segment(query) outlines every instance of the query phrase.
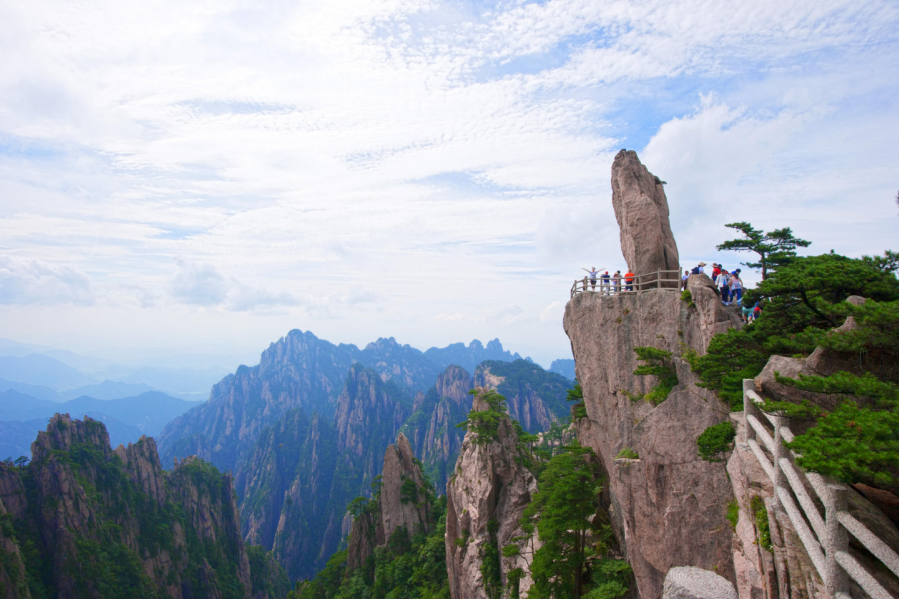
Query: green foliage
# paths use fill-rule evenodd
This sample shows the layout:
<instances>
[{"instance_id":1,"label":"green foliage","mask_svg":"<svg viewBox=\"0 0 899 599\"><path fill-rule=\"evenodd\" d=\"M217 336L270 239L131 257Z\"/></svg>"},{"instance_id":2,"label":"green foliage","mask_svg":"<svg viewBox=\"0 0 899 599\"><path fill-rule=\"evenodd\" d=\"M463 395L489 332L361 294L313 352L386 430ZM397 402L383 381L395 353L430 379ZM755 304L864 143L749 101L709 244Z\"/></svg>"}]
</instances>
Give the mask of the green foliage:
<instances>
[{"instance_id":1,"label":"green foliage","mask_svg":"<svg viewBox=\"0 0 899 599\"><path fill-rule=\"evenodd\" d=\"M758 262L742 263L747 267L761 270L763 279L768 278L768 271L791 262L796 256L795 248L800 247L808 247L811 242L794 237L790 228L777 229L767 234L754 228L748 222L738 222L724 225L741 232L744 236L743 238L727 241L715 247L720 251L747 251L759 254Z\"/></svg>"},{"instance_id":2,"label":"green foliage","mask_svg":"<svg viewBox=\"0 0 899 599\"><path fill-rule=\"evenodd\" d=\"M642 346L634 349L638 359L644 362L632 373L639 376L658 376L658 383L642 398L656 405L664 401L679 381L672 360L672 353L664 350L649 346Z\"/></svg>"},{"instance_id":3,"label":"green foliage","mask_svg":"<svg viewBox=\"0 0 899 599\"><path fill-rule=\"evenodd\" d=\"M628 459L635 460L640 458L637 451L629 447L623 447L617 454L615 459Z\"/></svg>"},{"instance_id":4,"label":"green foliage","mask_svg":"<svg viewBox=\"0 0 899 599\"><path fill-rule=\"evenodd\" d=\"M485 593L489 599L501 599L503 592L501 574L500 552L496 536L499 526L498 520L492 519L487 523L488 541L481 547L481 557L482 563L480 569L484 586Z\"/></svg>"},{"instance_id":5,"label":"green foliage","mask_svg":"<svg viewBox=\"0 0 899 599\"><path fill-rule=\"evenodd\" d=\"M410 478L404 478L401 486L400 493L401 503L411 503L415 504L418 503L418 488L413 478L409 477Z\"/></svg>"},{"instance_id":6,"label":"green foliage","mask_svg":"<svg viewBox=\"0 0 899 599\"><path fill-rule=\"evenodd\" d=\"M395 531L385 548L377 548L366 564L352 571L346 571L347 551L342 551L334 554L325 567L313 580L297 582L295 589L286 596L290 599L449 599L449 591L446 566L445 539L446 522L445 518L446 498L442 497L437 501L430 494L426 500L432 502L432 508L438 519L436 526L427 534L418 534L410 542L408 532L402 528Z\"/></svg>"},{"instance_id":7,"label":"green foliage","mask_svg":"<svg viewBox=\"0 0 899 599\"><path fill-rule=\"evenodd\" d=\"M753 496L750 505L753 515L758 537L758 545L769 552L773 551L770 533L770 528L767 509L764 502L760 496Z\"/></svg>"},{"instance_id":8,"label":"green foliage","mask_svg":"<svg viewBox=\"0 0 899 599\"><path fill-rule=\"evenodd\" d=\"M271 553L258 546L248 545L246 548L250 566L252 593L254 597L261 592L265 596L273 599L285 597L290 590L290 582L284 570Z\"/></svg>"},{"instance_id":9,"label":"green foliage","mask_svg":"<svg viewBox=\"0 0 899 599\"><path fill-rule=\"evenodd\" d=\"M731 422L728 420L709 427L697 437L697 445L699 454L704 460L714 462L720 461L720 456L731 448L736 432Z\"/></svg>"},{"instance_id":10,"label":"green foliage","mask_svg":"<svg viewBox=\"0 0 899 599\"><path fill-rule=\"evenodd\" d=\"M507 415L507 408L505 404L505 397L493 390L485 390L478 396L487 403L487 409L482 411L471 410L467 420L455 426L476 434L471 437L471 442L477 445L486 445L498 439L499 424Z\"/></svg>"},{"instance_id":11,"label":"green foliage","mask_svg":"<svg viewBox=\"0 0 899 599\"><path fill-rule=\"evenodd\" d=\"M529 393L533 393L540 397L554 417L561 419L569 415L568 393L572 388L572 382L565 377L554 372L546 371L538 365L526 360L516 360L512 362L486 361L481 363L481 367L489 368L491 374L504 379L497 387L497 392L507 398L524 397ZM535 423L528 432L533 433L540 432Z\"/></svg>"},{"instance_id":12,"label":"green foliage","mask_svg":"<svg viewBox=\"0 0 899 599\"><path fill-rule=\"evenodd\" d=\"M589 538L600 539L609 538L601 528L594 524L603 482L597 460L592 451L575 444L568 447L568 451L552 458L539 477L538 491L524 511L520 525L528 536L536 529L542 545L534 554L530 569L534 584L528 595L529 599L540 599L554 597L571 597L578 599L594 592L592 596L612 599L627 593L626 581L630 573L626 564L602 559L608 548L601 542L594 544L588 542Z\"/></svg>"},{"instance_id":13,"label":"green foliage","mask_svg":"<svg viewBox=\"0 0 899 599\"><path fill-rule=\"evenodd\" d=\"M899 372L899 303L899 282L891 271L883 270L871 259L856 260L833 254L796 258L787 265L781 267L755 289L747 291L746 302L762 301L763 317L740 330L732 329L713 337L704 356L684 355L702 381L700 386L713 390L736 411L742 409L742 380L758 376L772 355L810 354L818 345L855 357L860 369L874 372L878 377L893 381ZM859 327L854 331L828 332L851 315ZM854 306L843 301L851 295L859 295L870 299L863 306Z\"/></svg>"},{"instance_id":14,"label":"green foliage","mask_svg":"<svg viewBox=\"0 0 899 599\"><path fill-rule=\"evenodd\" d=\"M579 382L576 382L573 388L568 391L566 398L568 402L576 402L571 407L571 415L573 419L578 420L588 417L584 401L582 388Z\"/></svg>"},{"instance_id":15,"label":"green foliage","mask_svg":"<svg viewBox=\"0 0 899 599\"><path fill-rule=\"evenodd\" d=\"M694 307L695 305L692 298L692 294L690 290L684 290L681 295L680 299L688 304L689 307Z\"/></svg>"},{"instance_id":16,"label":"green foliage","mask_svg":"<svg viewBox=\"0 0 899 599\"><path fill-rule=\"evenodd\" d=\"M733 530L735 531L739 518L739 505L735 498L727 504L727 508L726 517L730 523Z\"/></svg>"}]
</instances>

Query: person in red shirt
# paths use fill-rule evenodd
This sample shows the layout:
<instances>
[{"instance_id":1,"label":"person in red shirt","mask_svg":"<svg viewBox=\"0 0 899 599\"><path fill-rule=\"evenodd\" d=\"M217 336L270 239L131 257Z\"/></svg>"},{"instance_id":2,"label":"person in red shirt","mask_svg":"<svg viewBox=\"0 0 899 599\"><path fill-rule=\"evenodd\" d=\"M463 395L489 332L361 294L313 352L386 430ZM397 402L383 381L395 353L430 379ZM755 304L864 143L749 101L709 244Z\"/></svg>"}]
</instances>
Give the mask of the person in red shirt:
<instances>
[{"instance_id":1,"label":"person in red shirt","mask_svg":"<svg viewBox=\"0 0 899 599\"><path fill-rule=\"evenodd\" d=\"M717 277L722 273L721 265L716 263L713 263L714 268L712 272L712 281L716 281Z\"/></svg>"},{"instance_id":2,"label":"person in red shirt","mask_svg":"<svg viewBox=\"0 0 899 599\"><path fill-rule=\"evenodd\" d=\"M633 283L635 275L634 275L629 268L625 275L626 289L628 291L633 291Z\"/></svg>"}]
</instances>

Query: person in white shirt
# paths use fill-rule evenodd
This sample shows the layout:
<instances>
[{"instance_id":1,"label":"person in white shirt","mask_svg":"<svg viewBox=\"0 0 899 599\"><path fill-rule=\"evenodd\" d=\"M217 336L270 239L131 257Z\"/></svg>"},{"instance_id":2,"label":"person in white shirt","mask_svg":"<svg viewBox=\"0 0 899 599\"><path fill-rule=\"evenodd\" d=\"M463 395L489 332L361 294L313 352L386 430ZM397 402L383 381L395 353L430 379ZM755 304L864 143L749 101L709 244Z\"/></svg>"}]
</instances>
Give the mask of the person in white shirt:
<instances>
[{"instance_id":1,"label":"person in white shirt","mask_svg":"<svg viewBox=\"0 0 899 599\"><path fill-rule=\"evenodd\" d=\"M729 305L729 281L730 277L727 271L723 269L716 279L715 283L720 292L722 301L725 305Z\"/></svg>"},{"instance_id":2,"label":"person in white shirt","mask_svg":"<svg viewBox=\"0 0 899 599\"><path fill-rule=\"evenodd\" d=\"M740 269L736 269L733 274L730 281L731 301L737 303L741 301L743 293L743 285L741 280L739 277L740 273Z\"/></svg>"}]
</instances>

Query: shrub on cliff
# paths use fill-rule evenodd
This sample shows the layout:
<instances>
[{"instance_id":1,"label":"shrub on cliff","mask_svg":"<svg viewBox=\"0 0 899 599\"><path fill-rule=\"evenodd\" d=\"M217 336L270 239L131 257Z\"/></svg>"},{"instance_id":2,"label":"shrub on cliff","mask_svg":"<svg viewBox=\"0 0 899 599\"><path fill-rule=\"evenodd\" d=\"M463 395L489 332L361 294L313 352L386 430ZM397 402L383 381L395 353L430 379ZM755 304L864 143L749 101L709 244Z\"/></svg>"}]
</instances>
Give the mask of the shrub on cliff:
<instances>
[{"instance_id":1,"label":"shrub on cliff","mask_svg":"<svg viewBox=\"0 0 899 599\"><path fill-rule=\"evenodd\" d=\"M658 381L643 398L656 406L664 401L679 381L672 360L672 352L648 346L634 348L638 359L643 362L632 374L640 376L658 376Z\"/></svg>"},{"instance_id":2,"label":"shrub on cliff","mask_svg":"<svg viewBox=\"0 0 899 599\"><path fill-rule=\"evenodd\" d=\"M487 405L487 409L478 411L473 410L468 414L468 419L456 425L458 428L475 433L471 438L472 443L479 445L485 445L497 440L499 424L508 412L505 402L505 397L493 390L484 389L479 392L473 389L470 394L478 395Z\"/></svg>"}]
</instances>

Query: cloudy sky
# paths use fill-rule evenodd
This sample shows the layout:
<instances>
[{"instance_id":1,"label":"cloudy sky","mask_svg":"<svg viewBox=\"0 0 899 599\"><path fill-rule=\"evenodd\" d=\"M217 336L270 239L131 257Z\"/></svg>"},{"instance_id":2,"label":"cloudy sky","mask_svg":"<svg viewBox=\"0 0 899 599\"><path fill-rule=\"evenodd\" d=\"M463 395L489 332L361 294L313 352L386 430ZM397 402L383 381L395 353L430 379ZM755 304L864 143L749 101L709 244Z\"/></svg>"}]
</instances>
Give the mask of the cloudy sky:
<instances>
[{"instance_id":1,"label":"cloudy sky","mask_svg":"<svg viewBox=\"0 0 899 599\"><path fill-rule=\"evenodd\" d=\"M339 1L0 1L0 336L88 353L102 348L138 346L232 353L256 352L294 327L334 341L362 344L384 335L420 347L498 337L509 347L545 363L571 353L560 322L571 283L582 267L624 267L610 196L610 163L619 148L636 149L651 171L667 182L672 222L684 264L717 257L713 246L729 237L723 223L746 220L765 230L789 225L816 250L857 256L898 248L899 130L899 6L892 0L671 0L507 2L401 0Z\"/></svg>"}]
</instances>

